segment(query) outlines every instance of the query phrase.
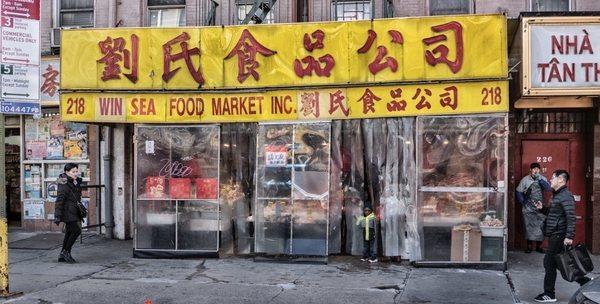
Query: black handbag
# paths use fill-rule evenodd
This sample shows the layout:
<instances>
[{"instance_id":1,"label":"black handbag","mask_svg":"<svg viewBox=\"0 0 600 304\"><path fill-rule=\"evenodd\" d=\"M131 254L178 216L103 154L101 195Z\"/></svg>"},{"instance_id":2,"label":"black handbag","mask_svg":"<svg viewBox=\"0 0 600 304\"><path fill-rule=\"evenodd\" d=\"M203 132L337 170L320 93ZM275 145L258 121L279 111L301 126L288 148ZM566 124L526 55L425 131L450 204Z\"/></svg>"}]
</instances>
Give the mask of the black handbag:
<instances>
[{"instance_id":1,"label":"black handbag","mask_svg":"<svg viewBox=\"0 0 600 304\"><path fill-rule=\"evenodd\" d=\"M82 219L86 218L88 213L87 209L83 204L82 202L78 202L77 205L81 219Z\"/></svg>"},{"instance_id":2,"label":"black handbag","mask_svg":"<svg viewBox=\"0 0 600 304\"><path fill-rule=\"evenodd\" d=\"M565 250L561 253L556 255L555 258L562 277L565 281L572 282L583 277L594 269L593 263L585 246L581 244L579 244L574 247L570 246L566 246Z\"/></svg>"}]
</instances>

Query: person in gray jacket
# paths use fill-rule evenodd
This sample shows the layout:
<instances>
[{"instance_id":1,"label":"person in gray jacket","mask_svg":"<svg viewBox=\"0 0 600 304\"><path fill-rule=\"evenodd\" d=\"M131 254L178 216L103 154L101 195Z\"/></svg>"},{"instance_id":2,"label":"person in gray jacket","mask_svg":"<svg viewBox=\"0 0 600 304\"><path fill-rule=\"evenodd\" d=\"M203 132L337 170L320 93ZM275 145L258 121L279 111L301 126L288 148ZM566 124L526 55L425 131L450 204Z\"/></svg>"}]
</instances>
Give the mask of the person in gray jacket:
<instances>
[{"instance_id":1,"label":"person in gray jacket","mask_svg":"<svg viewBox=\"0 0 600 304\"><path fill-rule=\"evenodd\" d=\"M544 260L545 275L544 280L544 292L533 299L537 302L545 303L557 301L555 295L555 285L557 274L557 264L555 259L556 255L562 253L565 247L573 244L573 240L575 236L575 223L576 219L575 212L574 199L572 194L567 188L566 184L569 179L569 173L565 170L560 169L554 172L550 181L551 186L553 190L553 195L545 226L545 236L548 237L548 246ZM592 279L584 276L575 281L581 285L583 285Z\"/></svg>"}]
</instances>

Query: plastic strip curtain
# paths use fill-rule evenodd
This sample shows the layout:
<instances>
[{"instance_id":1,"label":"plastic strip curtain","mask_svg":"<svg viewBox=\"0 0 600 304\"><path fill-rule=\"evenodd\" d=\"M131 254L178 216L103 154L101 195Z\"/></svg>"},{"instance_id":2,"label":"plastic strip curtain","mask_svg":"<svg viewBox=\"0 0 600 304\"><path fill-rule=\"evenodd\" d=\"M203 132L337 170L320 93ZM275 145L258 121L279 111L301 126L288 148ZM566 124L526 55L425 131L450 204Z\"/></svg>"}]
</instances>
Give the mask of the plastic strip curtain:
<instances>
[{"instance_id":1,"label":"plastic strip curtain","mask_svg":"<svg viewBox=\"0 0 600 304\"><path fill-rule=\"evenodd\" d=\"M223 124L221 128L221 189L222 225L229 225L233 228L221 234L221 245L223 253L248 254L252 252L252 232L249 220L251 213L251 206L254 189L254 167L256 140L256 123L237 123L235 124Z\"/></svg>"},{"instance_id":2,"label":"plastic strip curtain","mask_svg":"<svg viewBox=\"0 0 600 304\"><path fill-rule=\"evenodd\" d=\"M333 121L331 124L331 150L330 173L329 213L329 225L328 254L336 254L341 253L342 244L343 204L344 195L342 185L342 172L343 168L341 140L342 140L342 121Z\"/></svg>"}]
</instances>

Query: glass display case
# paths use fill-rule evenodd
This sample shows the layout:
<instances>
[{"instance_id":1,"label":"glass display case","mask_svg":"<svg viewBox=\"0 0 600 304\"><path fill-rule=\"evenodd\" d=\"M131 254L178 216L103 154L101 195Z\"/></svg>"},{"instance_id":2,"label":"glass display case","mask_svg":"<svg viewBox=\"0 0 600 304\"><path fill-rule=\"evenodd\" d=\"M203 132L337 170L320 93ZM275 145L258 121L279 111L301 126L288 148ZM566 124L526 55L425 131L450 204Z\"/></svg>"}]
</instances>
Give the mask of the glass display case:
<instances>
[{"instance_id":1,"label":"glass display case","mask_svg":"<svg viewBox=\"0 0 600 304\"><path fill-rule=\"evenodd\" d=\"M220 130L218 125L200 126L137 126L136 134L135 211L135 250L140 254L152 254L152 252L219 252L220 215L219 184L219 154Z\"/></svg>"},{"instance_id":2,"label":"glass display case","mask_svg":"<svg viewBox=\"0 0 600 304\"><path fill-rule=\"evenodd\" d=\"M417 122L417 137L419 148L417 155L418 171L418 188L419 222L421 238L422 260L438 262L505 262L506 199L507 117L503 114L488 116L418 117Z\"/></svg>"},{"instance_id":3,"label":"glass display case","mask_svg":"<svg viewBox=\"0 0 600 304\"><path fill-rule=\"evenodd\" d=\"M255 250L256 254L307 256L327 256L328 248L329 192L330 150L330 123L319 123L305 124L260 124L258 128L257 147L255 218Z\"/></svg>"}]
</instances>

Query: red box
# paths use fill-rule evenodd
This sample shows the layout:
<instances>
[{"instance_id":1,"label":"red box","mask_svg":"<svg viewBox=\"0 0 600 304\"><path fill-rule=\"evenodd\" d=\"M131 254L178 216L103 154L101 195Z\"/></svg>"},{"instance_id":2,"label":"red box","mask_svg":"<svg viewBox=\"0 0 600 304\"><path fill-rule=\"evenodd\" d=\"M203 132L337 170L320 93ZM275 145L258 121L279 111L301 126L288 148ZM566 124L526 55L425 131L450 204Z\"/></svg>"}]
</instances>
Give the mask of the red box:
<instances>
[{"instance_id":1,"label":"red box","mask_svg":"<svg viewBox=\"0 0 600 304\"><path fill-rule=\"evenodd\" d=\"M218 182L216 178L198 178L195 180L196 186L196 198L201 199L217 199L218 189Z\"/></svg>"},{"instance_id":2,"label":"red box","mask_svg":"<svg viewBox=\"0 0 600 304\"><path fill-rule=\"evenodd\" d=\"M187 178L172 178L169 180L170 196L173 199L187 199L191 198L191 179Z\"/></svg>"},{"instance_id":3,"label":"red box","mask_svg":"<svg viewBox=\"0 0 600 304\"><path fill-rule=\"evenodd\" d=\"M165 178L156 176L156 177L146 177L145 193L145 197L148 198L165 198Z\"/></svg>"}]
</instances>

